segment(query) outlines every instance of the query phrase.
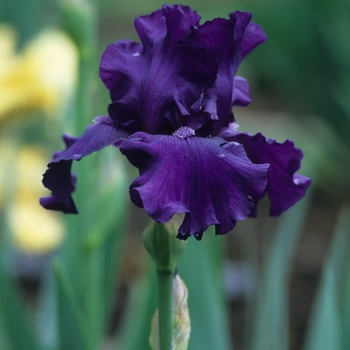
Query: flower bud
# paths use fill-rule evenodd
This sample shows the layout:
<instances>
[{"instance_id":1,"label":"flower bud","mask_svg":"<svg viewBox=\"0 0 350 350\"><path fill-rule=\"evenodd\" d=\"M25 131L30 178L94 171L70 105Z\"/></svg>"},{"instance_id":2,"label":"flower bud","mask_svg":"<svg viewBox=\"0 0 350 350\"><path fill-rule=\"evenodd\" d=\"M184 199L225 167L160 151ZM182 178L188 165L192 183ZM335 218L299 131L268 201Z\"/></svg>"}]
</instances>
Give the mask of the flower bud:
<instances>
[{"instance_id":1,"label":"flower bud","mask_svg":"<svg viewBox=\"0 0 350 350\"><path fill-rule=\"evenodd\" d=\"M176 238L178 231L177 218L175 217L165 224L153 222L147 227L143 234L143 242L146 249L156 264L158 271L165 271L173 273L175 269L177 262L185 247L186 242Z\"/></svg>"},{"instance_id":2,"label":"flower bud","mask_svg":"<svg viewBox=\"0 0 350 350\"><path fill-rule=\"evenodd\" d=\"M187 300L188 300L188 293L187 288L185 284L178 274L175 274L173 281L173 304L174 326L172 340L172 345L171 350L187 350L191 330L190 319ZM159 328L158 321L158 310L157 310L152 320L151 333L149 339L150 345L153 350L159 350L158 345L158 332Z\"/></svg>"}]
</instances>

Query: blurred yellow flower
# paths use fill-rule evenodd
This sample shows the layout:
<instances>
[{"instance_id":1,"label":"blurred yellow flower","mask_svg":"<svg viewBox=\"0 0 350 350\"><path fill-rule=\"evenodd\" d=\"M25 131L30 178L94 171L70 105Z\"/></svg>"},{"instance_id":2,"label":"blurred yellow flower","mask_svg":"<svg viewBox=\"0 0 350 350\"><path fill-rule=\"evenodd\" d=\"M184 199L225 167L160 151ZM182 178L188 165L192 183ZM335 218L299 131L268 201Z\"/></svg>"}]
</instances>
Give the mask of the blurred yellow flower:
<instances>
[{"instance_id":1,"label":"blurred yellow flower","mask_svg":"<svg viewBox=\"0 0 350 350\"><path fill-rule=\"evenodd\" d=\"M37 197L36 199L36 203L28 198L18 200L11 206L9 214L9 222L15 245L22 250L29 252L38 254L42 253L46 253L55 249L61 244L63 237L63 224L56 215L49 215L55 213L49 212L43 213L42 208L37 203Z\"/></svg>"},{"instance_id":2,"label":"blurred yellow flower","mask_svg":"<svg viewBox=\"0 0 350 350\"><path fill-rule=\"evenodd\" d=\"M63 103L72 92L76 78L78 57L77 49L67 35L55 29L47 29L40 34L33 40L27 43L24 49L20 54L16 53L16 32L12 26L4 24L0 24L0 121L16 113L39 110L49 115L54 115L57 110L63 107Z\"/></svg>"},{"instance_id":3,"label":"blurred yellow flower","mask_svg":"<svg viewBox=\"0 0 350 350\"><path fill-rule=\"evenodd\" d=\"M43 210L38 201L39 197L45 194L45 190L41 185L42 171L45 167L48 157L39 147L29 146L23 147L16 151L16 157L13 156L14 150L4 143L0 145L2 151L0 157L0 195L4 190L4 186L8 185L12 187L6 190L11 193L1 200L6 203L6 212L8 220L8 224L14 244L21 250L31 253L39 254L48 252L58 247L64 237L64 223L58 213ZM14 159L16 160L9 165L7 161Z\"/></svg>"}]
</instances>

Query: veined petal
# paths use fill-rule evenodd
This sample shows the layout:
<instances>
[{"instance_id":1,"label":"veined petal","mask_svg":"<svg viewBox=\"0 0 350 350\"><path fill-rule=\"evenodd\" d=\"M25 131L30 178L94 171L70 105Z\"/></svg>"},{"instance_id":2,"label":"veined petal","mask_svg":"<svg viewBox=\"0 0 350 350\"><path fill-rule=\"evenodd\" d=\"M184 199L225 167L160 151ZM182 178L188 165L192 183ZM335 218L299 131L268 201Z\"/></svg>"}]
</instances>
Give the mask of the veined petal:
<instances>
[{"instance_id":1,"label":"veined petal","mask_svg":"<svg viewBox=\"0 0 350 350\"><path fill-rule=\"evenodd\" d=\"M250 22L246 28L241 45L242 55L243 58L247 56L249 53L255 49L255 47L265 42L267 39L266 35L263 29L257 24L253 22Z\"/></svg>"},{"instance_id":2,"label":"veined petal","mask_svg":"<svg viewBox=\"0 0 350 350\"><path fill-rule=\"evenodd\" d=\"M195 51L206 49L218 63L214 64L207 59L202 62L207 61L217 72L211 83L206 85L202 106L203 110L208 110L208 105L213 119L217 120L211 133L216 136L223 127L234 121L232 110L233 105L245 106L250 103L249 87L247 82L244 78L238 77L234 77L243 58L257 45L262 42L263 31L251 21L252 13L236 11L230 14L230 19L217 18L198 27L191 27L190 31L181 39L179 43L182 49L190 55L194 55ZM255 39L253 35L255 31L259 34L259 38Z\"/></svg>"},{"instance_id":3,"label":"veined petal","mask_svg":"<svg viewBox=\"0 0 350 350\"><path fill-rule=\"evenodd\" d=\"M53 171L53 175L48 177L50 178L44 182L46 182L45 187L55 189L51 192L54 193L54 191L56 195L52 194L51 196L41 197L39 201L40 205L46 209L60 211L66 214L79 214L71 195L75 191L76 185L76 179L75 175L71 173L72 160L61 165L57 171ZM54 175L55 173L60 175L56 176Z\"/></svg>"},{"instance_id":4,"label":"veined petal","mask_svg":"<svg viewBox=\"0 0 350 350\"><path fill-rule=\"evenodd\" d=\"M142 41L142 45L131 41L122 41L109 45L101 60L100 75L105 84L110 91L112 102L109 108L109 114L118 124L120 128L130 133L141 130L151 133L172 133L180 126L185 124L185 118L190 114L198 114L190 108L199 99L202 89L199 84L207 81L212 75L212 69L184 53L178 46L178 41L188 30L190 26L198 24L200 17L196 12L187 7L176 5L172 6L164 5L163 8L149 15L138 17L135 21L135 26ZM199 118L206 119L200 113ZM212 64L215 58L211 58Z\"/></svg>"},{"instance_id":5,"label":"veined petal","mask_svg":"<svg viewBox=\"0 0 350 350\"><path fill-rule=\"evenodd\" d=\"M68 149L56 153L52 161L48 164L48 168L43 177L43 183L45 187L52 191L52 195L41 199L40 201L41 205L48 209L59 210L65 213L78 213L77 209L71 196L75 189L75 176L71 174L72 160L79 160L93 152L98 151L107 146L112 144L116 144L129 134L117 129L113 121L108 117L101 116L95 119L96 123L89 126L80 138L72 138L68 136L64 136L64 140Z\"/></svg>"},{"instance_id":6,"label":"veined petal","mask_svg":"<svg viewBox=\"0 0 350 350\"><path fill-rule=\"evenodd\" d=\"M46 209L62 211L64 213L78 214L78 211L71 195L75 191L76 185L76 176L71 173L72 160L67 161L63 161L59 163L53 163L44 175L43 182L44 186L52 191L52 196L41 197L39 202ZM63 135L63 140L67 148L71 147L78 139L67 135ZM53 158L59 157L61 153L66 151L59 151L54 154Z\"/></svg>"},{"instance_id":7,"label":"veined petal","mask_svg":"<svg viewBox=\"0 0 350 350\"><path fill-rule=\"evenodd\" d=\"M108 110L111 118L117 122L119 127L131 134L137 131L142 131L152 134L171 134L181 126L187 126L200 131L205 136L218 134L220 130L234 120L232 112L232 105L246 106L250 101L247 82L242 78L235 79L236 72L244 56L262 41L261 28L251 23L251 13L233 12L228 19L219 18L199 24L200 16L188 7L177 5L172 6L164 5L161 9L149 15L138 17L135 21L135 26L143 44L138 44L132 41L122 41L109 45L101 60L100 75L110 92L112 101ZM260 35L257 39L253 38L255 32Z\"/></svg>"},{"instance_id":8,"label":"veined petal","mask_svg":"<svg viewBox=\"0 0 350 350\"><path fill-rule=\"evenodd\" d=\"M102 55L100 66L100 76L106 87L110 90L112 99L119 99L126 95L129 88L133 88L135 84L139 80L139 76L142 72L143 66L143 61L141 57L141 53L143 48L141 44L135 42L130 40L126 41L121 39L121 41L110 44Z\"/></svg>"},{"instance_id":9,"label":"veined petal","mask_svg":"<svg viewBox=\"0 0 350 350\"><path fill-rule=\"evenodd\" d=\"M187 115L190 111L190 107L198 98L202 90L198 85L198 77L202 74L206 75L207 71L200 66L193 64L193 59L184 53L178 46L178 41L189 29L193 25L197 25L200 18L196 13L188 7L176 5L172 6L164 5L161 11L163 15L166 26L166 34L159 37L151 45L147 45L144 41L144 49L143 54L146 68L140 78L141 82L141 88L139 96L139 113L143 131L150 133L170 133L176 130L180 126L184 124L183 112ZM147 24L153 18L154 14L150 16L141 17L140 21L144 24L145 18L147 19ZM183 104L186 99L186 106L184 110L179 109L179 105ZM137 26L140 36L145 34L144 25L141 32ZM192 71L189 71L188 66L193 67ZM134 24L138 25L139 21L137 19ZM203 81L207 78L199 78ZM159 10L156 15L159 16Z\"/></svg>"},{"instance_id":10,"label":"veined petal","mask_svg":"<svg viewBox=\"0 0 350 350\"><path fill-rule=\"evenodd\" d=\"M234 79L234 85L232 98L232 102L234 106L239 106L244 107L250 104L251 102L251 97L249 91L249 85L248 81L244 78L240 76L235 76Z\"/></svg>"},{"instance_id":11,"label":"veined petal","mask_svg":"<svg viewBox=\"0 0 350 350\"><path fill-rule=\"evenodd\" d=\"M145 49L145 50L152 49L152 47L166 36L167 30L166 20L162 8L150 14L137 17L134 22L134 25L139 36Z\"/></svg>"},{"instance_id":12,"label":"veined petal","mask_svg":"<svg viewBox=\"0 0 350 350\"><path fill-rule=\"evenodd\" d=\"M81 137L76 139L74 143L64 151L60 152L49 164L60 162L62 160L68 161L69 160L79 160L92 153L100 150L105 147L115 143L128 136L128 133L119 129L112 119L106 116L101 116L94 119L95 124L89 125Z\"/></svg>"},{"instance_id":13,"label":"veined petal","mask_svg":"<svg viewBox=\"0 0 350 350\"><path fill-rule=\"evenodd\" d=\"M232 137L231 139L243 145L248 157L252 162L257 164L264 163L270 164L268 175L268 181L266 191L270 199L270 215L277 216L288 209L298 201L305 195L307 189L311 182L310 178L295 173L300 167L303 154L301 150L295 147L291 140L287 140L283 143L279 143L272 139L267 139L260 133L253 136L246 133L241 133Z\"/></svg>"},{"instance_id":14,"label":"veined petal","mask_svg":"<svg viewBox=\"0 0 350 350\"><path fill-rule=\"evenodd\" d=\"M175 5L171 6L167 5L163 5L162 9L157 10L149 15L141 16L135 19L135 27L141 39L145 50L151 49L160 42L162 42L165 38L167 36L168 45L171 44L176 46L177 42L187 31L192 25L197 25L201 17L194 11L187 6Z\"/></svg>"},{"instance_id":15,"label":"veined petal","mask_svg":"<svg viewBox=\"0 0 350 350\"><path fill-rule=\"evenodd\" d=\"M41 197L39 200L40 205L46 209L50 210L54 210L62 212L66 214L78 214L78 211L73 200L71 196L69 198L68 202L61 201L56 197L53 195L45 197ZM69 172L70 174L70 169Z\"/></svg>"},{"instance_id":16,"label":"veined petal","mask_svg":"<svg viewBox=\"0 0 350 350\"><path fill-rule=\"evenodd\" d=\"M233 136L237 135L239 132L238 133L239 124L235 122L230 122L226 127L222 128L218 136L221 137L226 140L230 140Z\"/></svg>"},{"instance_id":17,"label":"veined petal","mask_svg":"<svg viewBox=\"0 0 350 350\"><path fill-rule=\"evenodd\" d=\"M209 138L195 137L192 128L181 128L173 135L151 135L141 132L136 133L124 140L120 146L121 151L133 165L139 169L141 175L130 185L130 194L132 202L143 209L156 221L165 223L176 213L185 213L185 218L179 230L179 238L184 239L193 234L199 240L209 225L216 225L216 234L224 234L233 229L237 221L245 219L253 208L252 198L260 198L264 192L267 181L267 164L254 164L247 158L243 146L237 143L228 143L219 137Z\"/></svg>"},{"instance_id":18,"label":"veined petal","mask_svg":"<svg viewBox=\"0 0 350 350\"><path fill-rule=\"evenodd\" d=\"M109 45L102 56L100 66L100 76L106 86L110 91L112 102L108 109L110 117L124 130L131 133L142 129L139 114L139 97L141 86L141 78L144 67L144 58L142 55L143 48L141 44L130 41L123 41L123 40Z\"/></svg>"}]
</instances>

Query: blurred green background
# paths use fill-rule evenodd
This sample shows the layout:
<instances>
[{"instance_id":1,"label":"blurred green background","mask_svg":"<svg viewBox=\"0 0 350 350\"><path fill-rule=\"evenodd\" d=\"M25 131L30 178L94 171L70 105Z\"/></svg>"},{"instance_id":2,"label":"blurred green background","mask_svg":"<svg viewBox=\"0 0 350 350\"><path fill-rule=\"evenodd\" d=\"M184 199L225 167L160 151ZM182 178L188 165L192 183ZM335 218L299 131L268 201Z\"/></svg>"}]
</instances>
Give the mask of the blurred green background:
<instances>
[{"instance_id":1,"label":"blurred green background","mask_svg":"<svg viewBox=\"0 0 350 350\"><path fill-rule=\"evenodd\" d=\"M32 349L146 349L150 319L155 310L154 283L140 235L148 220L144 213L129 204L128 186L137 174L113 148L83 161L75 168L80 178L76 198L81 215L66 218L57 213L48 213L38 206L38 197L46 193L41 185L41 177L53 151L63 148L59 137L64 131L78 136L95 116L106 113L109 100L108 92L98 77L99 60L108 43L122 39L138 39L133 23L135 17L155 11L163 2L149 0L136 2L103 0L98 1L72 0L1 0L0 7L0 349L23 349L23 344ZM225 237L214 237L209 231L201 243L191 240L178 268L189 289L189 300L193 331L189 349L307 349L349 349L350 303L349 247L350 147L350 2L325 0L209 1L190 0L185 4L197 10L204 20L222 17L235 10L253 11L253 20L264 28L269 40L256 49L242 64L239 73L249 80L253 102L248 108L234 110L241 131L258 132L282 142L289 137L305 153L301 173L314 178L308 197L279 219L268 218L268 202L262 202L259 218L241 222ZM20 332L24 340L16 340ZM26 316L21 312L25 304Z\"/></svg>"}]
</instances>

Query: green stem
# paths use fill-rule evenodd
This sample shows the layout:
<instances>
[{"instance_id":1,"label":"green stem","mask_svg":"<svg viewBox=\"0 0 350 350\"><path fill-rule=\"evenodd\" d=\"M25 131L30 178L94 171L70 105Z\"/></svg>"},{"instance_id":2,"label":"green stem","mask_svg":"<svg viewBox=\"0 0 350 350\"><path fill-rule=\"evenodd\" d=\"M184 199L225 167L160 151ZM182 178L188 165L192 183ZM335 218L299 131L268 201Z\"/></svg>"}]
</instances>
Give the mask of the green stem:
<instances>
[{"instance_id":1,"label":"green stem","mask_svg":"<svg viewBox=\"0 0 350 350\"><path fill-rule=\"evenodd\" d=\"M159 327L159 350L171 350L172 337L173 329L173 273L168 271L157 271L158 283L158 305Z\"/></svg>"}]
</instances>

